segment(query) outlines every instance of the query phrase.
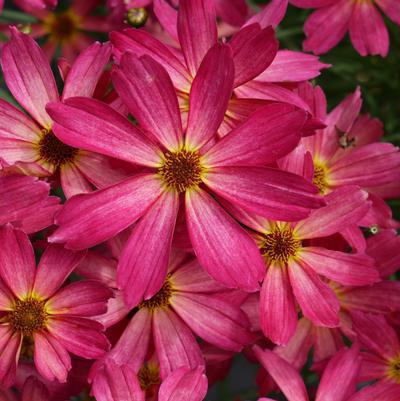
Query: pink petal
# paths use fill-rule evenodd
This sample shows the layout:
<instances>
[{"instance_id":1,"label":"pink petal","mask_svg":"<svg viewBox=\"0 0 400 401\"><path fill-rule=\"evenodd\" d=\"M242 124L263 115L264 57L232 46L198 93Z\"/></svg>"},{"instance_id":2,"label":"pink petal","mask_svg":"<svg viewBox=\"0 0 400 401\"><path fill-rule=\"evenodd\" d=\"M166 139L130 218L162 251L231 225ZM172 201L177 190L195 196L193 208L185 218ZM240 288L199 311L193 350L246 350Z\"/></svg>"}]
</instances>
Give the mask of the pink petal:
<instances>
[{"instance_id":1,"label":"pink petal","mask_svg":"<svg viewBox=\"0 0 400 401\"><path fill-rule=\"evenodd\" d=\"M67 199L75 195L79 194L92 192L94 188L77 167L75 164L67 164L62 166L60 170L60 180L62 189L64 194Z\"/></svg>"},{"instance_id":2,"label":"pink petal","mask_svg":"<svg viewBox=\"0 0 400 401\"><path fill-rule=\"evenodd\" d=\"M248 328L247 319L244 313L239 308L220 300L213 296L207 295L184 293L178 293L173 295L171 302L172 307L176 312L191 329L197 335L207 342L222 349L239 352L253 340L253 336L249 333Z\"/></svg>"},{"instance_id":3,"label":"pink petal","mask_svg":"<svg viewBox=\"0 0 400 401\"><path fill-rule=\"evenodd\" d=\"M40 138L41 131L34 121L14 106L2 99L0 99L0 137L24 141L31 143L37 142Z\"/></svg>"},{"instance_id":4,"label":"pink petal","mask_svg":"<svg viewBox=\"0 0 400 401\"><path fill-rule=\"evenodd\" d=\"M217 15L225 22L230 25L239 27L243 25L249 12L249 7L245 0L216 0L216 7Z\"/></svg>"},{"instance_id":5,"label":"pink petal","mask_svg":"<svg viewBox=\"0 0 400 401\"><path fill-rule=\"evenodd\" d=\"M59 290L50 300L46 302L46 306L51 314L62 315L70 315L86 317L99 315L107 311L107 301L113 294L112 290L97 281L92 281L86 280L84 281L74 282Z\"/></svg>"},{"instance_id":6,"label":"pink petal","mask_svg":"<svg viewBox=\"0 0 400 401\"><path fill-rule=\"evenodd\" d=\"M13 333L9 326L1 324L0 327L0 352L1 356L0 361L0 383L5 387L9 387L15 383L16 374L17 366L19 358L22 341L22 336L18 333Z\"/></svg>"},{"instance_id":7,"label":"pink petal","mask_svg":"<svg viewBox=\"0 0 400 401\"><path fill-rule=\"evenodd\" d=\"M9 311L13 309L14 297L7 286L4 284L2 280L0 280L0 310L3 311Z\"/></svg>"},{"instance_id":8,"label":"pink petal","mask_svg":"<svg viewBox=\"0 0 400 401\"><path fill-rule=\"evenodd\" d=\"M70 356L62 344L55 338L51 334L47 333L36 332L34 336L35 347L34 352L34 358L35 366L40 374L49 381L53 381L55 379L61 382L65 383L67 380L68 373L72 366Z\"/></svg>"},{"instance_id":9,"label":"pink petal","mask_svg":"<svg viewBox=\"0 0 400 401\"><path fill-rule=\"evenodd\" d=\"M124 292L124 299L128 308L133 308L144 299L148 299L155 295L161 288L166 278L170 251L175 224L179 207L179 198L177 193L173 191L169 191L163 193L160 197L138 223L135 227L130 237L125 246L119 261L117 279L117 284Z\"/></svg>"},{"instance_id":10,"label":"pink petal","mask_svg":"<svg viewBox=\"0 0 400 401\"><path fill-rule=\"evenodd\" d=\"M316 208L323 206L324 202L319 196L315 194L316 190L313 185L301 177L288 172L281 171L276 169L256 167L221 167L213 169L207 173L203 180L207 186L220 196L239 207L249 212L265 218L288 221L296 221L309 215L311 208Z\"/></svg>"},{"instance_id":11,"label":"pink petal","mask_svg":"<svg viewBox=\"0 0 400 401\"><path fill-rule=\"evenodd\" d=\"M373 55L381 55L383 58L387 56L389 49L389 35L382 16L376 8L373 3L367 2L356 2L354 8L350 22L349 30L351 41L356 50L363 56L370 54Z\"/></svg>"},{"instance_id":12,"label":"pink petal","mask_svg":"<svg viewBox=\"0 0 400 401\"><path fill-rule=\"evenodd\" d=\"M32 288L34 281L36 266L33 248L27 235L21 231L13 229L11 225L0 226L0 275L3 280L18 298L22 299L28 295Z\"/></svg>"},{"instance_id":13,"label":"pink petal","mask_svg":"<svg viewBox=\"0 0 400 401\"><path fill-rule=\"evenodd\" d=\"M257 345L252 348L261 364L268 372L272 377L288 400L289 401L308 401L307 390L301 377L297 370L287 362L275 353L267 349L263 350Z\"/></svg>"},{"instance_id":14,"label":"pink petal","mask_svg":"<svg viewBox=\"0 0 400 401\"><path fill-rule=\"evenodd\" d=\"M398 383L394 383L382 380L381 380L371 385L367 386L359 391L351 397L350 397L348 401L396 401L398 397L399 393L399 387Z\"/></svg>"},{"instance_id":15,"label":"pink petal","mask_svg":"<svg viewBox=\"0 0 400 401\"><path fill-rule=\"evenodd\" d=\"M361 360L358 345L353 345L351 349L344 348L335 355L329 362L325 369L319 385L316 397L316 401L344 401L348 400L348 397L354 393L356 389L357 380L361 364Z\"/></svg>"},{"instance_id":16,"label":"pink petal","mask_svg":"<svg viewBox=\"0 0 400 401\"><path fill-rule=\"evenodd\" d=\"M295 301L290 283L286 266L270 265L263 283L260 294L260 324L263 332L270 340L276 344L286 345L295 333L298 320Z\"/></svg>"},{"instance_id":17,"label":"pink petal","mask_svg":"<svg viewBox=\"0 0 400 401\"><path fill-rule=\"evenodd\" d=\"M105 363L103 373L97 374L92 385L92 392L98 401L144 401L145 397L144 392L141 388L139 381L135 372L130 366L126 365L119 366L109 359L107 359Z\"/></svg>"},{"instance_id":18,"label":"pink petal","mask_svg":"<svg viewBox=\"0 0 400 401\"><path fill-rule=\"evenodd\" d=\"M162 65L161 65L152 58L146 55L139 58L135 54L127 53L122 57L120 68L115 70L113 74L113 81L116 89L132 115L136 118L142 128L161 143L169 150L176 150L181 146L182 140L182 126L179 109L178 100L171 80L167 72Z\"/></svg>"},{"instance_id":19,"label":"pink petal","mask_svg":"<svg viewBox=\"0 0 400 401\"><path fill-rule=\"evenodd\" d=\"M290 152L297 145L300 138L300 131L305 121L306 113L292 106L279 104L271 104L260 109L253 114L250 118L219 141L208 151L204 157L205 165L214 167L239 165L244 166L264 166L275 161Z\"/></svg>"},{"instance_id":20,"label":"pink petal","mask_svg":"<svg viewBox=\"0 0 400 401\"><path fill-rule=\"evenodd\" d=\"M327 6L336 2L338 0L290 0L290 3L300 8L318 8Z\"/></svg>"},{"instance_id":21,"label":"pink petal","mask_svg":"<svg viewBox=\"0 0 400 401\"><path fill-rule=\"evenodd\" d=\"M295 228L296 235L300 238L314 238L325 237L341 231L345 227L352 224L356 224L365 214L368 210L370 206L367 200L367 193L354 186L349 186L337 189L325 198L327 201L328 205L317 210L312 211L309 217L299 222Z\"/></svg>"},{"instance_id":22,"label":"pink petal","mask_svg":"<svg viewBox=\"0 0 400 401\"><path fill-rule=\"evenodd\" d=\"M117 59L120 59L123 53L130 51L140 57L144 55L149 55L166 69L172 80L176 88L185 92L189 92L191 82L191 78L187 69L184 65L172 52L169 48L150 34L143 30L133 29L126 29L121 32L111 32L110 37L113 47L114 54L116 55Z\"/></svg>"},{"instance_id":23,"label":"pink petal","mask_svg":"<svg viewBox=\"0 0 400 401\"><path fill-rule=\"evenodd\" d=\"M288 269L290 281L295 297L299 304L304 315L316 325L328 327L337 327L339 324L338 314L340 306L335 294L312 270L305 265L299 265L296 261L291 261Z\"/></svg>"},{"instance_id":24,"label":"pink petal","mask_svg":"<svg viewBox=\"0 0 400 401\"><path fill-rule=\"evenodd\" d=\"M255 23L259 23L262 28L270 26L276 27L281 21L284 18L288 4L288 0L271 0L268 5L264 7L264 9L257 13L251 18L246 22L245 26Z\"/></svg>"},{"instance_id":25,"label":"pink petal","mask_svg":"<svg viewBox=\"0 0 400 401\"><path fill-rule=\"evenodd\" d=\"M48 324L50 333L70 352L83 358L92 359L99 358L105 355L109 349L110 345L105 335L101 332L103 328L101 324L92 320L84 318L68 316L62 317L58 317L52 316L52 317Z\"/></svg>"},{"instance_id":26,"label":"pink petal","mask_svg":"<svg viewBox=\"0 0 400 401\"><path fill-rule=\"evenodd\" d=\"M87 97L92 97L98 82L109 60L111 53L111 46L109 43L103 44L96 42L83 51L76 59L69 72L65 82L62 95L62 99L66 99L70 97L80 96Z\"/></svg>"},{"instance_id":27,"label":"pink petal","mask_svg":"<svg viewBox=\"0 0 400 401\"><path fill-rule=\"evenodd\" d=\"M231 52L228 46L217 44L208 51L202 62L194 80L190 91L188 123L186 135L186 143L189 148L199 148L209 141L216 133L224 117L233 88L234 68Z\"/></svg>"},{"instance_id":28,"label":"pink petal","mask_svg":"<svg viewBox=\"0 0 400 401\"><path fill-rule=\"evenodd\" d=\"M20 32L15 27L11 27L11 40L2 48L2 67L6 83L13 95L17 100L36 120L40 125L46 128L51 128L51 120L46 112L45 107L48 102L54 101L58 101L58 93L56 85L48 60L37 43L30 37Z\"/></svg>"},{"instance_id":29,"label":"pink petal","mask_svg":"<svg viewBox=\"0 0 400 401\"><path fill-rule=\"evenodd\" d=\"M400 3L397 2L392 0L375 0L376 3L387 16L394 22L399 25L400 25Z\"/></svg>"},{"instance_id":30,"label":"pink petal","mask_svg":"<svg viewBox=\"0 0 400 401\"><path fill-rule=\"evenodd\" d=\"M177 25L178 12L168 1L164 0L153 0L153 10L160 24L171 37L177 42L179 42L178 38Z\"/></svg>"},{"instance_id":31,"label":"pink petal","mask_svg":"<svg viewBox=\"0 0 400 401\"><path fill-rule=\"evenodd\" d=\"M214 2L210 0L181 0L179 4L178 19L178 35L181 46L189 71L194 76L208 50L217 42L217 36L216 15Z\"/></svg>"},{"instance_id":32,"label":"pink petal","mask_svg":"<svg viewBox=\"0 0 400 401\"><path fill-rule=\"evenodd\" d=\"M204 364L204 360L199 347L191 331L180 319L174 312L168 309L158 308L153 313L153 333L155 346L160 365L160 375L163 380L173 371L181 367L187 367L192 369Z\"/></svg>"},{"instance_id":33,"label":"pink petal","mask_svg":"<svg viewBox=\"0 0 400 401\"><path fill-rule=\"evenodd\" d=\"M347 286L359 286L371 284L380 281L379 272L375 269L373 259L364 254L351 254L343 252L335 251L317 247L304 247L301 252L301 259L313 270L320 275Z\"/></svg>"},{"instance_id":34,"label":"pink petal","mask_svg":"<svg viewBox=\"0 0 400 401\"><path fill-rule=\"evenodd\" d=\"M50 398L50 394L45 384L38 379L31 375L25 382L22 391L22 397L21 401L46 401Z\"/></svg>"},{"instance_id":35,"label":"pink petal","mask_svg":"<svg viewBox=\"0 0 400 401\"><path fill-rule=\"evenodd\" d=\"M304 26L304 30L307 37L303 44L304 51L312 51L316 54L322 54L327 52L341 41L347 32L351 16L353 9L354 3L347 0L339 0L333 4L316 11L308 18Z\"/></svg>"},{"instance_id":36,"label":"pink petal","mask_svg":"<svg viewBox=\"0 0 400 401\"><path fill-rule=\"evenodd\" d=\"M53 131L60 140L71 146L103 154L137 164L148 166L155 166L160 160L156 146L148 141L140 130L119 113L106 104L94 99L84 98L69 98L63 103L52 103L47 106L47 110L54 120ZM97 139L101 137L101 142Z\"/></svg>"},{"instance_id":37,"label":"pink petal","mask_svg":"<svg viewBox=\"0 0 400 401\"><path fill-rule=\"evenodd\" d=\"M265 82L297 82L312 79L320 75L322 69L329 67L329 65L320 62L318 57L308 54L296 51L286 50L279 50L274 59L267 69L257 76L257 80Z\"/></svg>"},{"instance_id":38,"label":"pink petal","mask_svg":"<svg viewBox=\"0 0 400 401\"><path fill-rule=\"evenodd\" d=\"M65 243L68 248L75 249L85 249L111 238L132 224L143 215L162 193L161 183L154 175L142 174L105 189L90 194L76 195L67 201L61 213L57 215L55 222L60 226L49 238L50 242Z\"/></svg>"},{"instance_id":39,"label":"pink petal","mask_svg":"<svg viewBox=\"0 0 400 401\"><path fill-rule=\"evenodd\" d=\"M40 260L38 267L36 271L35 280L33 288L33 292L42 298L47 299L53 295L58 290L75 268L83 259L86 253L85 251L75 252L65 249L60 245L49 245L45 250Z\"/></svg>"},{"instance_id":40,"label":"pink petal","mask_svg":"<svg viewBox=\"0 0 400 401\"><path fill-rule=\"evenodd\" d=\"M203 190L186 192L186 214L189 233L193 247L200 263L204 268L214 279L231 288L240 288L249 292L253 292L259 290L259 283L264 276L265 266L256 244L246 231L242 228Z\"/></svg>"},{"instance_id":41,"label":"pink petal","mask_svg":"<svg viewBox=\"0 0 400 401\"><path fill-rule=\"evenodd\" d=\"M206 395L208 387L208 383L206 375L204 373L204 366L199 366L192 370L184 367L178 369L169 375L162 383L159 390L159 401L202 401Z\"/></svg>"},{"instance_id":42,"label":"pink petal","mask_svg":"<svg viewBox=\"0 0 400 401\"><path fill-rule=\"evenodd\" d=\"M258 24L253 24L247 26L234 35L229 43L232 48L235 67L235 86L238 86L260 75L273 61L276 55L278 48L278 42L275 38L275 33L272 27L261 29Z\"/></svg>"}]
</instances>

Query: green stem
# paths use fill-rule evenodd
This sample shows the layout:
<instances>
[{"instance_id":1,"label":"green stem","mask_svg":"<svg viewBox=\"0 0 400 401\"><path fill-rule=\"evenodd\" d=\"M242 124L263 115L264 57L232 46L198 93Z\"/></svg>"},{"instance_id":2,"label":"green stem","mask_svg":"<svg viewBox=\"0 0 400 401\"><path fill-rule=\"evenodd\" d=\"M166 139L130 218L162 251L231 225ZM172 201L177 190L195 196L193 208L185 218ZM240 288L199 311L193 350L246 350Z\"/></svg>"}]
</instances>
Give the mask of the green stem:
<instances>
[{"instance_id":1,"label":"green stem","mask_svg":"<svg viewBox=\"0 0 400 401\"><path fill-rule=\"evenodd\" d=\"M4 9L1 14L1 18L6 20L19 22L24 23L31 23L38 22L36 18L30 15L23 12L12 10L10 10Z\"/></svg>"}]
</instances>

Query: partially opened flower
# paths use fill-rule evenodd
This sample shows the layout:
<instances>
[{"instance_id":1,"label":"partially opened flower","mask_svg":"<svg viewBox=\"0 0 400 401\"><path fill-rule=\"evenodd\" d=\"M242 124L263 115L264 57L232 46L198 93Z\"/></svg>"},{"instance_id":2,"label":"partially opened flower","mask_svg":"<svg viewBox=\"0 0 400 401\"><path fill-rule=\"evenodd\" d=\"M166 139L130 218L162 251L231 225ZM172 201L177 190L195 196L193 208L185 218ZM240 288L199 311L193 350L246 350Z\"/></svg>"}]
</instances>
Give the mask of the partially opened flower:
<instances>
[{"instance_id":1,"label":"partially opened flower","mask_svg":"<svg viewBox=\"0 0 400 401\"><path fill-rule=\"evenodd\" d=\"M5 80L11 92L18 102L33 117L31 118L4 100L0 100L0 157L9 165L17 165L23 173L43 177L60 176L62 188L67 197L77 193L92 191L94 187L101 187L120 180L126 175L115 166L110 159L100 155L70 147L58 140L52 132L52 121L45 109L47 102L59 100L57 87L49 63L38 44L32 38L11 27L11 39L2 49L2 66ZM62 95L62 100L71 96L92 96L103 70L109 59L111 50L108 44L95 43L81 54L72 67L67 76Z\"/></svg>"},{"instance_id":2,"label":"partially opened flower","mask_svg":"<svg viewBox=\"0 0 400 401\"><path fill-rule=\"evenodd\" d=\"M1 339L0 380L6 386L13 384L21 349L29 355L33 343L33 356L36 367L43 377L50 380L66 381L71 365L70 352L85 358L97 358L103 356L110 345L102 332L102 325L89 318L105 312L107 299L112 295L111 290L95 281L76 282L60 288L69 275L84 256L84 252L72 252L55 245L49 246L45 251L36 270L33 248L27 236L21 231L13 229L10 225L0 227L0 273L1 277L0 288L0 325Z\"/></svg>"},{"instance_id":3,"label":"partially opened flower","mask_svg":"<svg viewBox=\"0 0 400 401\"><path fill-rule=\"evenodd\" d=\"M62 103L51 103L47 109L56 122L53 128L59 138L70 145L98 152L149 168L142 173L90 196L77 196L69 201L57 218L58 229L49 240L66 244L67 248L80 249L90 247L114 236L141 218L133 230L119 263L118 284L125 292L125 299L129 307L135 306L141 298L148 299L157 293L165 281L169 251L181 199L185 206L186 220L192 244L201 264L217 280L230 287L238 287L250 292L258 290L264 269L262 259L252 239L223 209L209 193L214 192L236 205L264 216L284 220L297 220L309 214L310 209L318 208L324 203L315 193L315 186L300 177L271 168L262 167L294 148L300 139L300 132L305 120L305 113L291 105L279 104L269 105L253 114L249 119L213 146L217 130L223 119L233 86L233 64L229 47L217 44L207 54L199 70L192 87L187 131L184 135L175 91L167 72L149 56L139 58L130 53L125 54L113 76L117 91L141 126L136 126L105 104L92 99L71 98Z\"/></svg>"},{"instance_id":4,"label":"partially opened flower","mask_svg":"<svg viewBox=\"0 0 400 401\"><path fill-rule=\"evenodd\" d=\"M33 177L12 174L8 175L0 176L0 226L10 222L14 227L19 228L27 234L37 232L53 224L54 215L61 209L60 200L56 197L49 196L50 185Z\"/></svg>"},{"instance_id":5,"label":"partially opened flower","mask_svg":"<svg viewBox=\"0 0 400 401\"><path fill-rule=\"evenodd\" d=\"M400 25L400 8L397 0L361 0L357 1L351 0L290 0L291 3L299 7L306 8L317 8L318 10L311 14L304 26L304 30L307 37L303 45L305 51L312 51L316 54L322 54L327 52L338 44L343 38L347 32L349 32L351 41L354 47L360 55L364 56L369 55L379 55L386 57L389 50L389 35L383 18L379 11L379 9L396 24Z\"/></svg>"}]
</instances>

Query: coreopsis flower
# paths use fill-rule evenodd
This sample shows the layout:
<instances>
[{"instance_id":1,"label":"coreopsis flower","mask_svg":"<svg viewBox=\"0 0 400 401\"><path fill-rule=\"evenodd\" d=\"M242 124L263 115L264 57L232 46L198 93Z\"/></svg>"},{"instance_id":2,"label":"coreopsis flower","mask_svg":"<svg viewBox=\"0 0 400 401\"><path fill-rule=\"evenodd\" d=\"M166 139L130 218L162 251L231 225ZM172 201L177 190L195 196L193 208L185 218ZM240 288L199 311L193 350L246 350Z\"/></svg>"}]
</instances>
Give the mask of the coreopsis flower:
<instances>
[{"instance_id":1,"label":"coreopsis flower","mask_svg":"<svg viewBox=\"0 0 400 401\"><path fill-rule=\"evenodd\" d=\"M11 27L11 39L2 49L2 67L6 84L15 98L31 117L22 112L4 100L0 100L0 158L9 165L16 165L24 174L42 177L60 177L62 187L67 198L77 193L91 191L94 186L99 187L118 181L127 175L118 169L118 164L114 167L112 160L98 154L73 148L61 142L52 132L52 121L45 109L47 102L59 100L57 87L49 63L40 47L33 39ZM111 50L108 44L95 43L83 52L76 61L67 75L61 98L65 99L71 96L92 96L103 70L109 59Z\"/></svg>"},{"instance_id":2,"label":"coreopsis flower","mask_svg":"<svg viewBox=\"0 0 400 401\"><path fill-rule=\"evenodd\" d=\"M387 401L392 401L397 399L399 395L400 385L400 342L396 331L388 324L383 316L371 314L355 313L352 315L353 321L353 326L358 336L359 341L365 350L361 353L362 357L362 363L360 379L364 381L375 381L373 384L364 388L348 399L351 401L370 401L374 400Z\"/></svg>"},{"instance_id":3,"label":"coreopsis flower","mask_svg":"<svg viewBox=\"0 0 400 401\"><path fill-rule=\"evenodd\" d=\"M307 105L292 91L278 83L297 82L316 77L327 65L320 63L316 57L286 50L278 52L278 45L273 28L264 21L256 21L236 33L229 42L233 55L235 70L233 95L228 105L223 123L219 129L220 135L225 135L237 124L244 121L254 111L265 104L265 100L283 101L308 109ZM195 75L206 53L217 41L217 29L215 8L212 0L181 0L176 24L181 51L178 55L167 46L143 30L127 29L121 32L112 32L110 36L116 58L120 59L123 53L130 51L138 55L149 55L164 66L170 75L178 94L181 109L185 116L189 108L189 96ZM187 122L184 117L184 127Z\"/></svg>"},{"instance_id":4,"label":"coreopsis flower","mask_svg":"<svg viewBox=\"0 0 400 401\"><path fill-rule=\"evenodd\" d=\"M98 282L90 281L75 282L60 288L68 276L83 257L85 252L72 252L55 245L49 246L44 253L36 270L34 252L28 237L21 231L13 229L10 225L0 227L0 238L2 245L0 249L1 304L0 325L1 336L0 381L6 386L13 384L22 347L28 355L33 343L33 355L36 368L45 379L65 381L71 366L70 352L85 358L97 358L103 356L110 345L102 332L102 325L89 318L105 312L107 299L113 294L109 289Z\"/></svg>"},{"instance_id":5,"label":"coreopsis flower","mask_svg":"<svg viewBox=\"0 0 400 401\"><path fill-rule=\"evenodd\" d=\"M60 198L49 196L50 185L34 177L24 176L14 174L9 175L0 176L0 226L10 222L14 227L19 228L28 234L37 232L53 224L54 215L61 209Z\"/></svg>"},{"instance_id":6,"label":"coreopsis flower","mask_svg":"<svg viewBox=\"0 0 400 401\"><path fill-rule=\"evenodd\" d=\"M186 220L192 244L201 264L215 279L232 288L238 287L250 292L257 290L264 271L264 264L256 246L246 231L228 215L209 193L215 193L238 206L265 216L282 220L297 220L309 214L310 209L318 208L324 203L315 193L315 187L301 177L264 166L290 151L300 139L300 132L305 120L305 112L289 105L279 104L269 105L255 113L245 122L212 146L212 142L223 119L232 91L234 75L232 58L228 46L216 45L207 54L192 85L187 129L184 136L175 89L167 73L157 62L147 56L139 58L128 52L122 59L120 67L113 72L113 80L118 93L140 125L136 126L105 104L89 98L72 98L60 103L50 103L47 109L54 120L53 130L62 141L70 145L98 152L146 167L143 173L91 195L79 196L69 200L56 220L59 227L49 240L61 243L72 249L84 249L111 238L141 218L134 228L119 263L118 284L124 291L127 307L134 307L142 298L148 299L156 294L165 281L169 251L181 199L185 206Z\"/></svg>"},{"instance_id":7,"label":"coreopsis flower","mask_svg":"<svg viewBox=\"0 0 400 401\"><path fill-rule=\"evenodd\" d=\"M77 56L94 42L93 38L89 33L96 32L106 33L113 29L117 29L118 25L114 24L107 18L97 15L93 15L94 9L101 3L100 0L73 0L70 6L62 11L49 9L43 7L43 3L55 5L53 0L48 1L38 0L33 1L15 0L15 2L21 9L37 18L38 23L32 23L29 27L32 37L37 38L45 37L45 43L42 49L50 61L58 49L61 50L61 55L66 58L69 62L73 62Z\"/></svg>"},{"instance_id":8,"label":"coreopsis flower","mask_svg":"<svg viewBox=\"0 0 400 401\"><path fill-rule=\"evenodd\" d=\"M371 55L379 55L386 57L389 50L389 34L382 16L379 9L396 24L400 25L400 9L398 0L289 0L293 5L303 8L318 8L305 22L304 31L307 37L303 45L304 51L312 51L316 54L322 54L327 52L338 44L343 38L348 31L354 48L361 56Z\"/></svg>"},{"instance_id":9,"label":"coreopsis flower","mask_svg":"<svg viewBox=\"0 0 400 401\"><path fill-rule=\"evenodd\" d=\"M359 345L355 344L349 349L343 348L330 360L321 378L317 391L315 401L325 401L329 400L342 401L347 401L351 395L355 393L358 376L360 369L361 361L359 349ZM309 401L306 387L298 371L286 361L273 352L267 349L263 350L259 346L254 346L254 351L259 361L276 382L288 401Z\"/></svg>"}]
</instances>

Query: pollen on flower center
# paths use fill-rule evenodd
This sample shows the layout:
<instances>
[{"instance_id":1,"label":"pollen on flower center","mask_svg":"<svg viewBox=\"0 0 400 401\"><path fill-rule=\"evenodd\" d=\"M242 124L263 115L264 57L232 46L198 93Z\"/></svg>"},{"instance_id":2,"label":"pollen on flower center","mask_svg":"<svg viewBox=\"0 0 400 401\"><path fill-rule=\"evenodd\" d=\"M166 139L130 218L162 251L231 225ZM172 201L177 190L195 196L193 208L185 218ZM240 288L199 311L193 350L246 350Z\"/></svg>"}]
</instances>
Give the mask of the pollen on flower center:
<instances>
[{"instance_id":1,"label":"pollen on flower center","mask_svg":"<svg viewBox=\"0 0 400 401\"><path fill-rule=\"evenodd\" d=\"M24 336L31 336L35 332L45 328L48 316L44 305L44 301L29 298L25 300L18 300L15 302L13 310L7 315L7 320L13 330L21 332Z\"/></svg>"},{"instance_id":2,"label":"pollen on flower center","mask_svg":"<svg viewBox=\"0 0 400 401\"><path fill-rule=\"evenodd\" d=\"M58 139L51 131L46 131L40 141L38 145L39 149L40 159L58 168L67 163L72 161L77 154L78 150L65 144Z\"/></svg>"},{"instance_id":3,"label":"pollen on flower center","mask_svg":"<svg viewBox=\"0 0 400 401\"><path fill-rule=\"evenodd\" d=\"M204 170L200 158L200 154L196 151L189 151L184 149L176 152L168 152L164 154L164 164L159 168L158 172L165 184L170 188L174 189L178 192L184 192L187 190L198 186L202 180L201 176Z\"/></svg>"},{"instance_id":4,"label":"pollen on flower center","mask_svg":"<svg viewBox=\"0 0 400 401\"><path fill-rule=\"evenodd\" d=\"M63 42L70 41L78 31L80 23L78 14L76 15L70 11L67 11L62 13L56 14L51 14L45 21L46 28L49 33L55 40L59 42Z\"/></svg>"},{"instance_id":5,"label":"pollen on flower center","mask_svg":"<svg viewBox=\"0 0 400 401\"><path fill-rule=\"evenodd\" d=\"M159 368L156 366L151 366L147 364L146 364L141 367L141 368L138 373L138 377L141 388L144 392L148 390L153 386L160 384L160 375Z\"/></svg>"},{"instance_id":6,"label":"pollen on flower center","mask_svg":"<svg viewBox=\"0 0 400 401\"><path fill-rule=\"evenodd\" d=\"M162 287L153 297L147 300L141 302L138 306L140 308L146 308L152 310L159 308L166 307L170 305L170 300L174 290L170 280L170 275L168 275L167 278Z\"/></svg>"},{"instance_id":7,"label":"pollen on flower center","mask_svg":"<svg viewBox=\"0 0 400 401\"><path fill-rule=\"evenodd\" d=\"M395 381L400 384L400 356L398 356L390 361L388 371L388 376Z\"/></svg>"},{"instance_id":8,"label":"pollen on flower center","mask_svg":"<svg viewBox=\"0 0 400 401\"><path fill-rule=\"evenodd\" d=\"M280 227L276 225L271 232L263 236L259 243L260 250L265 259L269 262L281 263L282 264L287 263L291 257L295 256L298 250L301 245L301 241L296 239L291 228L287 226Z\"/></svg>"},{"instance_id":9,"label":"pollen on flower center","mask_svg":"<svg viewBox=\"0 0 400 401\"><path fill-rule=\"evenodd\" d=\"M320 194L325 194L328 187L328 184L326 178L326 170L323 166L316 164L314 164L314 168L313 183L319 190Z\"/></svg>"},{"instance_id":10,"label":"pollen on flower center","mask_svg":"<svg viewBox=\"0 0 400 401\"><path fill-rule=\"evenodd\" d=\"M148 18L148 13L145 8L132 8L127 11L126 18L128 24L136 28L138 28L144 26Z\"/></svg>"}]
</instances>

